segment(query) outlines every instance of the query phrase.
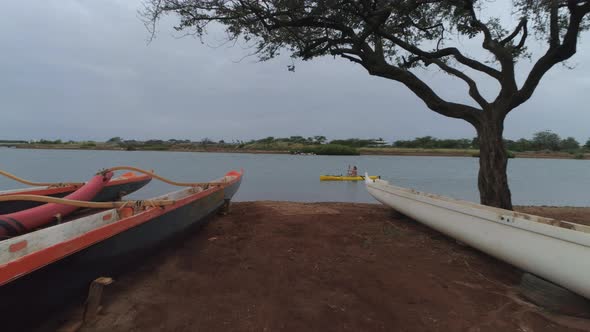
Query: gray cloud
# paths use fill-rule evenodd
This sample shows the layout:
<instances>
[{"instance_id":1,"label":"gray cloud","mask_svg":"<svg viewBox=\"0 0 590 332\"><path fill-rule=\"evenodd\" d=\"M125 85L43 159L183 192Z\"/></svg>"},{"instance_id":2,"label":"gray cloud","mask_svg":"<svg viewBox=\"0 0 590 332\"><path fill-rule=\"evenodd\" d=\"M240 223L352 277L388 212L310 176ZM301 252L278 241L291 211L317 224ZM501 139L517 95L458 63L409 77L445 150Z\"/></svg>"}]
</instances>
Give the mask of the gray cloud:
<instances>
[{"instance_id":1,"label":"gray cloud","mask_svg":"<svg viewBox=\"0 0 590 332\"><path fill-rule=\"evenodd\" d=\"M470 137L476 134L464 121L445 118L428 110L422 102L399 83L369 76L363 69L344 60L325 58L309 62L298 62L295 74L285 69L292 62L286 55L262 64L251 58L241 59L250 51L241 45L212 47L222 43L219 31L207 40L208 46L191 37L180 38L172 31L173 17L160 22L157 38L151 43L147 43L148 34L136 12L142 6L139 1L107 1L39 0L6 3L0 23L0 81L1 139L31 139L50 138L103 140L113 136L132 138L246 139L267 136L313 135L322 134L332 138L355 137L382 137L388 140L428 135L443 137ZM559 66L547 75L532 99L511 114L506 124L506 138L530 137L536 130L551 129L563 136L573 136L584 142L590 135L585 124L590 123L590 113L586 108L589 65L588 43L582 40L578 53L570 63L575 71ZM430 72L423 75L441 95L454 101L467 102L467 89L462 82L454 80L439 72ZM491 97L497 88L494 83L480 81L485 94ZM463 41L465 45L476 45L477 41ZM519 67L530 68L530 64L525 62Z\"/></svg>"}]
</instances>

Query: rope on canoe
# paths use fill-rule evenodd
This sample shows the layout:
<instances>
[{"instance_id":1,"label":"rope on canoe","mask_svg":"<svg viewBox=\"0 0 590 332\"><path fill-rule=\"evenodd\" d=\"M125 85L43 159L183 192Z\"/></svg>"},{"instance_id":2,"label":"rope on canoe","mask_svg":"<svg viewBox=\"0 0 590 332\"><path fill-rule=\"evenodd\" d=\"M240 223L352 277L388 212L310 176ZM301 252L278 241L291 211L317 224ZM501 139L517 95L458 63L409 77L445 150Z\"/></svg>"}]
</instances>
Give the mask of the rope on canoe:
<instances>
[{"instance_id":1,"label":"rope on canoe","mask_svg":"<svg viewBox=\"0 0 590 332\"><path fill-rule=\"evenodd\" d=\"M34 186L60 187L69 186L81 186L85 183L49 183L35 182L20 178L8 172L1 170L0 171L0 175L2 175L16 181L27 185Z\"/></svg>"},{"instance_id":2,"label":"rope on canoe","mask_svg":"<svg viewBox=\"0 0 590 332\"><path fill-rule=\"evenodd\" d=\"M128 201L106 202L94 202L74 200L37 195L7 195L5 196L0 196L0 202L5 201L29 201L47 203L53 203L73 206L83 208L105 209L114 208L120 208L129 206L142 207L140 206L161 207L175 204L175 200L144 200Z\"/></svg>"},{"instance_id":3,"label":"rope on canoe","mask_svg":"<svg viewBox=\"0 0 590 332\"><path fill-rule=\"evenodd\" d=\"M156 174L152 171L149 171L135 167L129 166L118 166L114 167L104 170L107 171L122 171L120 170L133 171L149 175L154 178L171 185L185 187L207 187L212 185L222 186L228 184L225 182L179 182L171 180Z\"/></svg>"},{"instance_id":4,"label":"rope on canoe","mask_svg":"<svg viewBox=\"0 0 590 332\"><path fill-rule=\"evenodd\" d=\"M161 181L175 186L190 187L207 187L211 185L225 185L225 182L179 182L171 180L156 174L152 171L149 171L134 167L130 166L120 166L114 167L101 172L123 170L136 171L136 172L146 174L152 177ZM4 176L13 180L27 185L34 186L58 187L71 186L81 187L85 183L76 182L54 183L35 182L27 180L19 177L6 171L0 170L0 175Z\"/></svg>"}]
</instances>

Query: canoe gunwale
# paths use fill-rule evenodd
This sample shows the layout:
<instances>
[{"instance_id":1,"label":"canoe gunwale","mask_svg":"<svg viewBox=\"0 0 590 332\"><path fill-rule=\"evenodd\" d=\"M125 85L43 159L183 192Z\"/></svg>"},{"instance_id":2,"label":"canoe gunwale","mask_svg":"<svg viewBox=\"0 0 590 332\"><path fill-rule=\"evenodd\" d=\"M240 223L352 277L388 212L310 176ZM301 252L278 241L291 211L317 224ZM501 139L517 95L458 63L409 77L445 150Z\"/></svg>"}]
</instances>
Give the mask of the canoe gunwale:
<instances>
[{"instance_id":1,"label":"canoe gunwale","mask_svg":"<svg viewBox=\"0 0 590 332\"><path fill-rule=\"evenodd\" d=\"M407 188L399 187L390 184L386 181L381 180L380 182L374 181L377 185L368 184L372 188L390 194L417 201L421 203L443 208L451 211L497 223L502 225L516 228L559 239L581 245L590 247L590 238L585 234L590 234L590 227L580 224L533 215L496 208L434 194L426 193ZM568 238L574 235L574 239ZM390 188L394 190L386 190Z\"/></svg>"},{"instance_id":2,"label":"canoe gunwale","mask_svg":"<svg viewBox=\"0 0 590 332\"><path fill-rule=\"evenodd\" d=\"M40 191L44 191L49 190L49 187L45 186L36 186L38 187L21 188L4 190L0 191L0 196L4 195L8 195L25 192L34 191L32 192ZM66 186L64 187L56 187L56 192L51 192L52 194L54 193L58 193L71 190L71 186Z\"/></svg>"}]
</instances>

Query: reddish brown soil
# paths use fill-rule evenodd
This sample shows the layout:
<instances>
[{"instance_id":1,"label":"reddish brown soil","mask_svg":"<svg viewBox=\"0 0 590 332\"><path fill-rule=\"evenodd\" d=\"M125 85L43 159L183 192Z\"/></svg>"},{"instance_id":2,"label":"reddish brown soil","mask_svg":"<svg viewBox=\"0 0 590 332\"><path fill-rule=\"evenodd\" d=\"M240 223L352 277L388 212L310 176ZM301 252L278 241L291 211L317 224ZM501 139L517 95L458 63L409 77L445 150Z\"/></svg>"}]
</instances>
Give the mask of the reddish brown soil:
<instances>
[{"instance_id":1,"label":"reddish brown soil","mask_svg":"<svg viewBox=\"0 0 590 332\"><path fill-rule=\"evenodd\" d=\"M104 307L97 322L83 331L580 331L590 326L587 321L551 315L520 299L514 286L519 280L519 271L402 216L394 216L382 205L331 203L304 204L281 202L246 202L234 204L230 214L216 219L194 236L141 263L142 267L123 276L105 290ZM587 209L577 211L588 217L590 213Z\"/></svg>"}]
</instances>

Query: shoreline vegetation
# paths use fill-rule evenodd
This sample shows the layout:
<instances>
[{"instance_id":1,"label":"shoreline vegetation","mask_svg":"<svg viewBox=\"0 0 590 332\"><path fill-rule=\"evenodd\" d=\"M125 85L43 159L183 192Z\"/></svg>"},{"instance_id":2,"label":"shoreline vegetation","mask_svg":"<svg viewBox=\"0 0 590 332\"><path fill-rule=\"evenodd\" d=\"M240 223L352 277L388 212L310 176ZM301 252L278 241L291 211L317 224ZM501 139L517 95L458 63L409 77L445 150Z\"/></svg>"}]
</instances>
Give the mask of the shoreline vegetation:
<instances>
[{"instance_id":1,"label":"shoreline vegetation","mask_svg":"<svg viewBox=\"0 0 590 332\"><path fill-rule=\"evenodd\" d=\"M389 143L380 138L376 139L361 139L355 138L329 141L323 136L317 136L305 138L301 136L292 136L287 138L281 138L269 137L245 142L241 141L226 142L222 140L216 142L206 138L200 141L180 140L176 139L139 141L135 140L125 140L119 137L114 137L105 142L87 141L80 141L44 140L34 141L0 140L0 147L28 149L102 150L202 152L272 154L335 155L380 155L405 156L479 157L478 138L468 139L439 139L429 136L416 138L412 140L400 140ZM571 137L563 139L550 131L543 131L535 134L532 139L504 140L510 158L584 159L590 159L590 138L583 146Z\"/></svg>"}]
</instances>

